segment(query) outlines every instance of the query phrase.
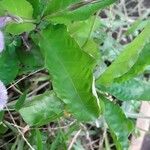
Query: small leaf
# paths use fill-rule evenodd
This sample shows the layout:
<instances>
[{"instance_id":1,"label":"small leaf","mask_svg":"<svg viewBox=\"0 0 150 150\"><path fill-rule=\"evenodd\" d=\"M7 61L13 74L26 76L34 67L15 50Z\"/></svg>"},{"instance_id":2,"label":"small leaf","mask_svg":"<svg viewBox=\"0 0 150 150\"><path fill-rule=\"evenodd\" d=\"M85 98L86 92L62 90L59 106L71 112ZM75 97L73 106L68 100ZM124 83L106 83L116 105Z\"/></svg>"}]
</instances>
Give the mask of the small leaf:
<instances>
[{"instance_id":1,"label":"small leaf","mask_svg":"<svg viewBox=\"0 0 150 150\"><path fill-rule=\"evenodd\" d=\"M116 145L117 149L118 150L128 149L129 145L128 137L131 132L132 132L134 127L132 122L128 119L126 117L121 108L117 105L116 105L112 102L103 97L101 97L104 104L104 116L107 124L109 128L112 135L114 141Z\"/></svg>"},{"instance_id":2,"label":"small leaf","mask_svg":"<svg viewBox=\"0 0 150 150\"><path fill-rule=\"evenodd\" d=\"M149 42L150 38L150 22L145 28L142 33L137 36L131 43L126 46L124 50L117 58L108 68L100 77L97 81L97 83L105 85L110 85L115 79L120 77L129 71L137 61L141 51L142 51L144 46Z\"/></svg>"},{"instance_id":3,"label":"small leaf","mask_svg":"<svg viewBox=\"0 0 150 150\"><path fill-rule=\"evenodd\" d=\"M132 100L142 100L140 101L145 100L150 101L150 82L144 82L146 81L131 79L133 80L129 80L121 83L114 83L108 87L109 86L105 87L100 85L97 85L98 89L104 92L109 92L107 93L111 94L117 98L117 99L125 101Z\"/></svg>"},{"instance_id":4,"label":"small leaf","mask_svg":"<svg viewBox=\"0 0 150 150\"><path fill-rule=\"evenodd\" d=\"M60 117L63 113L64 106L62 102L57 98L53 92L47 92L45 93L34 97L29 100L30 99L25 100L27 101L22 107L19 111L19 112L25 121L28 125L33 126L40 126L49 123L49 122L54 120Z\"/></svg>"},{"instance_id":5,"label":"small leaf","mask_svg":"<svg viewBox=\"0 0 150 150\"><path fill-rule=\"evenodd\" d=\"M93 65L94 67L93 59L88 54L81 50L77 43L70 36L67 32L67 30L64 25L58 25L54 26L49 26L48 28L41 32L39 41L39 45L43 54L45 58L45 64L49 71L49 72L52 76L52 81L54 90L59 98L63 100L67 105L68 110L76 117L80 120L85 121L90 121L95 119L99 116L100 110L97 100L97 98L93 95L92 91L93 77Z\"/></svg>"},{"instance_id":6,"label":"small leaf","mask_svg":"<svg viewBox=\"0 0 150 150\"><path fill-rule=\"evenodd\" d=\"M5 31L14 35L18 35L24 32L29 32L35 29L36 26L32 23L10 23L12 24L8 24L6 27L6 30Z\"/></svg>"}]
</instances>

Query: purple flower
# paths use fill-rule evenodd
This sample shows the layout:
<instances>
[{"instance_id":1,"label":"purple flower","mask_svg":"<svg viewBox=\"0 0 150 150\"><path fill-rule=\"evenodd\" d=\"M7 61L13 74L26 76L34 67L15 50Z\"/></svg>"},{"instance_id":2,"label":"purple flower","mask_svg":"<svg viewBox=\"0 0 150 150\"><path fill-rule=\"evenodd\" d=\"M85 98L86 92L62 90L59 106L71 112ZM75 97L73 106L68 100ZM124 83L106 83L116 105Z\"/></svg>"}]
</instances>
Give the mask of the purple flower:
<instances>
[{"instance_id":1,"label":"purple flower","mask_svg":"<svg viewBox=\"0 0 150 150\"><path fill-rule=\"evenodd\" d=\"M12 18L8 16L3 16L1 17L0 18L0 28L4 27L5 25L11 21L12 21Z\"/></svg>"},{"instance_id":2,"label":"purple flower","mask_svg":"<svg viewBox=\"0 0 150 150\"><path fill-rule=\"evenodd\" d=\"M7 90L3 83L0 81L0 110L2 110L6 105L8 99Z\"/></svg>"},{"instance_id":3,"label":"purple flower","mask_svg":"<svg viewBox=\"0 0 150 150\"><path fill-rule=\"evenodd\" d=\"M2 32L0 30L0 54L4 49L4 42L5 44L4 40L4 36Z\"/></svg>"}]
</instances>

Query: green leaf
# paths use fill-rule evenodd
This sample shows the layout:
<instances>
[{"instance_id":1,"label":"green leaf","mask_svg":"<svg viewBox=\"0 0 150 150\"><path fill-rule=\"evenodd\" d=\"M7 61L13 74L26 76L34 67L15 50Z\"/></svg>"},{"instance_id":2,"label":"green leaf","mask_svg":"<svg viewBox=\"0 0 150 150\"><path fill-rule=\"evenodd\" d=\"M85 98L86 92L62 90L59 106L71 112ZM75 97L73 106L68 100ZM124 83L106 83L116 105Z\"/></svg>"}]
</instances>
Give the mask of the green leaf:
<instances>
[{"instance_id":1,"label":"green leaf","mask_svg":"<svg viewBox=\"0 0 150 150\"><path fill-rule=\"evenodd\" d=\"M97 98L93 95L92 91L93 75L93 65L94 67L93 59L88 54L81 50L77 43L70 37L69 33L67 33L67 29L62 25L58 25L54 26L50 26L42 32L41 32L40 36L40 40L39 44L45 58L45 62L47 69L48 67L49 72L52 76L52 81L54 90L59 98L63 100L67 105L68 110L73 113L74 116L80 120L84 121L88 121L96 119L99 116L100 110L99 106L97 102Z\"/></svg>"},{"instance_id":2,"label":"green leaf","mask_svg":"<svg viewBox=\"0 0 150 150\"><path fill-rule=\"evenodd\" d=\"M150 101L150 82L144 82L146 81L131 79L133 80L129 80L121 83L114 83L108 87L105 87L101 85L97 85L98 89L104 92L109 92L107 93L111 94L117 98L117 99L125 101L130 100L145 100Z\"/></svg>"},{"instance_id":3,"label":"green leaf","mask_svg":"<svg viewBox=\"0 0 150 150\"><path fill-rule=\"evenodd\" d=\"M57 98L53 92L47 92L45 93L34 97L29 100L25 100L27 101L22 107L19 111L19 112L27 124L31 126L40 126L49 123L49 122L54 120L60 117L63 113L64 106L62 102Z\"/></svg>"},{"instance_id":4,"label":"green leaf","mask_svg":"<svg viewBox=\"0 0 150 150\"><path fill-rule=\"evenodd\" d=\"M129 143L128 138L129 134L133 131L133 127L134 127L132 122L128 119L126 117L122 110L119 106L108 100L104 97L101 97L104 104L104 116L107 124L110 130L112 136L117 148L117 150L127 150L129 146Z\"/></svg>"},{"instance_id":5,"label":"green leaf","mask_svg":"<svg viewBox=\"0 0 150 150\"><path fill-rule=\"evenodd\" d=\"M33 9L30 3L25 0L14 0L16 1L12 0L3 0L1 1L0 2L0 6L1 12L3 9L3 14L4 16L7 11L10 15L12 15L22 17L26 19L30 19L32 18L33 10Z\"/></svg>"},{"instance_id":6,"label":"green leaf","mask_svg":"<svg viewBox=\"0 0 150 150\"><path fill-rule=\"evenodd\" d=\"M149 42L150 38L150 23L149 23L142 32L142 33L137 36L133 41L124 48L124 50L116 59L108 68L100 77L97 82L97 83L105 85L110 85L114 80L115 79L120 77L129 71L137 61L141 51L142 51L144 46Z\"/></svg>"},{"instance_id":7,"label":"green leaf","mask_svg":"<svg viewBox=\"0 0 150 150\"><path fill-rule=\"evenodd\" d=\"M146 67L150 65L150 43L146 44L145 46L139 55L138 59L131 69L126 73L122 76L114 80L117 82L122 82L130 79L140 74L141 73L143 73Z\"/></svg>"},{"instance_id":8,"label":"green leaf","mask_svg":"<svg viewBox=\"0 0 150 150\"><path fill-rule=\"evenodd\" d=\"M15 50L14 46L8 46L7 45L6 50L3 51L0 55L0 80L6 84L8 84L13 81L13 79L17 76L19 69L19 63Z\"/></svg>"},{"instance_id":9,"label":"green leaf","mask_svg":"<svg viewBox=\"0 0 150 150\"><path fill-rule=\"evenodd\" d=\"M64 23L66 24L73 21L79 21L88 19L88 18L100 9L102 9L106 7L115 2L117 1L115 0L106 0L100 1L102 0L96 0L98 1L90 2L82 2L76 3L72 5L69 5L67 8L57 12L51 14L47 16L46 17L47 20L57 23Z\"/></svg>"},{"instance_id":10,"label":"green leaf","mask_svg":"<svg viewBox=\"0 0 150 150\"><path fill-rule=\"evenodd\" d=\"M29 32L35 29L36 26L32 23L10 23L12 24L8 24L6 27L6 30L5 31L14 35L18 35L24 32Z\"/></svg>"}]
</instances>

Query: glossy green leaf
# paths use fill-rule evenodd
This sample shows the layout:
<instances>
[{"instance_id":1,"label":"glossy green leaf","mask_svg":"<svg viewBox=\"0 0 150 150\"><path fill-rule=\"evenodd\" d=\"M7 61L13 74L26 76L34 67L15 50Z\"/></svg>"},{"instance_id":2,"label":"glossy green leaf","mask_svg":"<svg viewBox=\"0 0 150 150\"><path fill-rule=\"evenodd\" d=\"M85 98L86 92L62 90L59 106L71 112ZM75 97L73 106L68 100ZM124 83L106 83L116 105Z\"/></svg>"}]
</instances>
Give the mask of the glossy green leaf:
<instances>
[{"instance_id":1,"label":"glossy green leaf","mask_svg":"<svg viewBox=\"0 0 150 150\"><path fill-rule=\"evenodd\" d=\"M117 148L117 150L127 150L129 146L128 135L132 132L134 127L132 122L128 119L126 118L125 114L124 114L122 109L117 105L103 97L101 97L104 104L103 103L104 109L104 116L107 124L109 128L112 135L112 136Z\"/></svg>"},{"instance_id":2,"label":"glossy green leaf","mask_svg":"<svg viewBox=\"0 0 150 150\"><path fill-rule=\"evenodd\" d=\"M35 29L36 26L32 23L10 23L12 24L8 24L6 27L6 30L5 31L14 35L18 35L24 32L29 32Z\"/></svg>"},{"instance_id":3,"label":"glossy green leaf","mask_svg":"<svg viewBox=\"0 0 150 150\"><path fill-rule=\"evenodd\" d=\"M142 33L137 36L132 42L125 47L123 51L116 59L108 68L100 77L97 82L101 84L108 85L110 85L114 80L115 79L120 77L129 71L137 61L141 51L142 51L144 46L149 42L150 38L150 22L145 28Z\"/></svg>"},{"instance_id":4,"label":"glossy green leaf","mask_svg":"<svg viewBox=\"0 0 150 150\"><path fill-rule=\"evenodd\" d=\"M130 100L141 100L141 101L143 100L150 101L150 82L144 82L146 81L131 79L133 80L129 80L121 83L114 83L108 87L104 87L104 86L97 85L98 89L104 92L106 92L113 95L114 96L118 99L121 100L125 101Z\"/></svg>"},{"instance_id":5,"label":"glossy green leaf","mask_svg":"<svg viewBox=\"0 0 150 150\"><path fill-rule=\"evenodd\" d=\"M93 65L94 67L93 59L88 54L81 50L77 43L72 39L67 31L66 27L62 25L57 25L55 26L50 26L42 32L41 32L40 36L40 40L39 44L45 58L45 63L47 68L52 76L52 81L54 90L59 98L63 100L67 105L69 112L72 112L74 116L80 120L85 121L87 121L95 119L99 116L100 110L100 109L97 102L97 98L93 95L92 91L93 75Z\"/></svg>"},{"instance_id":6,"label":"glossy green leaf","mask_svg":"<svg viewBox=\"0 0 150 150\"><path fill-rule=\"evenodd\" d=\"M73 21L79 21L88 19L88 18L100 9L102 9L106 7L115 2L117 1L115 0L106 0L100 1L102 0L96 0L98 1L90 2L82 2L76 3L67 7L67 8L57 12L51 14L47 16L46 17L47 20L57 23L64 23L66 24Z\"/></svg>"},{"instance_id":7,"label":"glossy green leaf","mask_svg":"<svg viewBox=\"0 0 150 150\"><path fill-rule=\"evenodd\" d=\"M16 54L15 49L13 46L7 46L5 50L0 54L0 80L4 82L6 84L8 84L13 81L13 79L17 76L19 69L19 61Z\"/></svg>"},{"instance_id":8,"label":"glossy green leaf","mask_svg":"<svg viewBox=\"0 0 150 150\"><path fill-rule=\"evenodd\" d=\"M46 92L46 93L34 97L29 100L25 100L27 101L22 107L19 111L19 112L27 124L31 126L38 126L46 124L60 117L63 113L64 106L62 102L56 97L54 93L50 92Z\"/></svg>"},{"instance_id":9,"label":"glossy green leaf","mask_svg":"<svg viewBox=\"0 0 150 150\"><path fill-rule=\"evenodd\" d=\"M138 59L131 69L126 73L122 76L116 79L115 81L118 82L122 82L132 78L140 74L141 73L143 73L146 67L150 65L150 43L146 44L145 46L139 55Z\"/></svg>"}]
</instances>

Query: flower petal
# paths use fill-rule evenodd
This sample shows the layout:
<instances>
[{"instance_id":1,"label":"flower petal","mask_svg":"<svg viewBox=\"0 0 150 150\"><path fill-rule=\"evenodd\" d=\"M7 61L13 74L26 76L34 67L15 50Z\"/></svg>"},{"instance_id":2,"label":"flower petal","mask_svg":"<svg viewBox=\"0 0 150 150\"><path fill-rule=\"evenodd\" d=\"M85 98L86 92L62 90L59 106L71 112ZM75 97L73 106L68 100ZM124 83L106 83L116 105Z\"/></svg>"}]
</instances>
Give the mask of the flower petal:
<instances>
[{"instance_id":1,"label":"flower petal","mask_svg":"<svg viewBox=\"0 0 150 150\"><path fill-rule=\"evenodd\" d=\"M3 83L0 81L0 110L2 110L6 105L8 99L7 90Z\"/></svg>"},{"instance_id":2,"label":"flower petal","mask_svg":"<svg viewBox=\"0 0 150 150\"><path fill-rule=\"evenodd\" d=\"M0 54L4 49L4 36L2 32L0 30Z\"/></svg>"}]
</instances>

